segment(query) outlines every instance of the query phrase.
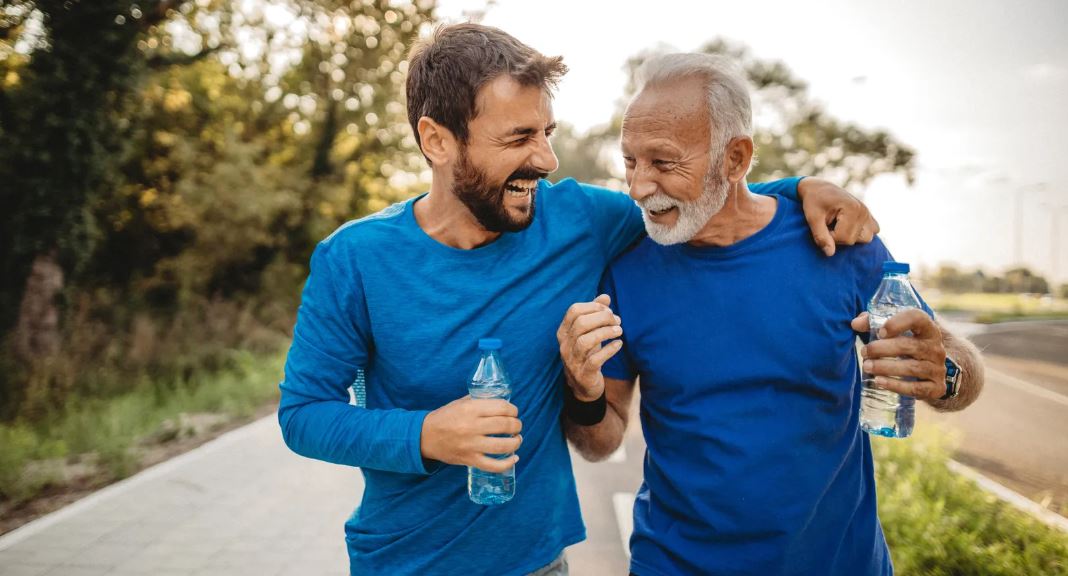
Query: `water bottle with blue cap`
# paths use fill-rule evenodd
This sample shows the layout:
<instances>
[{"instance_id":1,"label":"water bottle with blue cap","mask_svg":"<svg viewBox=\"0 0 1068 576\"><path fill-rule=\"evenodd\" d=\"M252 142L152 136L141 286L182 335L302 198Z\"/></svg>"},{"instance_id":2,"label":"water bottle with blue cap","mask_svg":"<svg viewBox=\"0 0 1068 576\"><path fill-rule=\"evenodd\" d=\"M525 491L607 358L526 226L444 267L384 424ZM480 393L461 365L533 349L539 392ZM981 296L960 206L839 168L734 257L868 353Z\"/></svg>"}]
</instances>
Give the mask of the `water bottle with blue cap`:
<instances>
[{"instance_id":1,"label":"water bottle with blue cap","mask_svg":"<svg viewBox=\"0 0 1068 576\"><path fill-rule=\"evenodd\" d=\"M894 438L906 438L912 434L915 417L915 399L875 387L873 375L864 372L860 414L860 427L870 434ZM870 333L870 342L876 341L880 330L889 318L902 311L911 308L922 309L922 305L908 278L910 268L907 263L888 261L883 264L883 278L868 306ZM911 332L904 332L908 336L912 336Z\"/></svg>"},{"instance_id":2,"label":"water bottle with blue cap","mask_svg":"<svg viewBox=\"0 0 1068 576\"><path fill-rule=\"evenodd\" d=\"M474 399L497 399L510 400L510 383L500 358L501 340L496 338L483 338L478 341L481 359L469 386L469 394ZM477 504L491 505L504 503L512 499L515 494L515 466L502 473L489 472L468 466L468 491L470 499ZM491 458L502 459L508 458L512 454L488 454Z\"/></svg>"}]
</instances>

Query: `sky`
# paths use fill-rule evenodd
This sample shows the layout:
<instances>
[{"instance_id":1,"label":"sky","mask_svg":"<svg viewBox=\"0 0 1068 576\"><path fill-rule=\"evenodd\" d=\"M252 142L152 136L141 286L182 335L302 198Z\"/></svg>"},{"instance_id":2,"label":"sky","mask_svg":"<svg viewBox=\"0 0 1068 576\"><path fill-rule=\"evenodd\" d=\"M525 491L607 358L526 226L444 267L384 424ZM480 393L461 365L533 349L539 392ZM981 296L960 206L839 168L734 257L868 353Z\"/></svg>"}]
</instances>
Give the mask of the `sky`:
<instances>
[{"instance_id":1,"label":"sky","mask_svg":"<svg viewBox=\"0 0 1068 576\"><path fill-rule=\"evenodd\" d=\"M1019 262L1058 282L1068 282L1068 4L1062 0L948 0L900 2L813 0L761 0L742 2L660 0L645 2L499 0L484 10L483 23L502 28L547 55L563 55L570 68L554 101L557 118L584 129L607 121L624 89L624 60L643 49L665 44L680 51L693 50L719 36L748 45L757 57L782 61L809 84L810 94L834 116L870 128L884 128L918 152L917 180L911 188L898 176L877 177L864 191L864 199L881 224L881 235L897 259L930 268L944 262L998 273ZM444 21L460 21L485 8L485 1L440 0L438 14Z\"/></svg>"}]
</instances>

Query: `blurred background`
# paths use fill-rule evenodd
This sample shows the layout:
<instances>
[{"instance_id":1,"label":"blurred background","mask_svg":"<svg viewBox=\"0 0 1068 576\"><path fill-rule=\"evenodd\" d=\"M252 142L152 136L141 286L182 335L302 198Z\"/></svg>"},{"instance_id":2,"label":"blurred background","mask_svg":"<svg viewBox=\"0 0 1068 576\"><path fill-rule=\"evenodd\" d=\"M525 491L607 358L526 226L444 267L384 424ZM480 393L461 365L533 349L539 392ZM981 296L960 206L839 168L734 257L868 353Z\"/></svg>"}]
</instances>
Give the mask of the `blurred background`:
<instances>
[{"instance_id":1,"label":"blurred background","mask_svg":"<svg viewBox=\"0 0 1068 576\"><path fill-rule=\"evenodd\" d=\"M180 564L174 573L238 573L218 557L265 559L267 552L229 546L266 522L260 515L228 531L221 524L299 484L324 482L300 517L275 509L283 527L255 535L267 550L292 524L315 525L317 557L258 565L256 573L342 573L346 568L340 523L358 501L358 472L307 463L270 442L243 444L278 432L268 423L311 249L338 225L424 191L430 179L406 121L403 92L408 46L439 23L474 20L502 28L546 54L563 55L570 69L556 96L558 173L622 189L617 134L633 71L648 55L668 50L726 53L741 62L753 84L758 161L751 182L793 175L822 175L862 197L880 221L883 238L899 260L913 263L913 280L948 325L983 348L989 366L987 392L973 408L956 415L921 414L921 435L906 442L876 439L881 514L899 574L1068 574L1068 296L1068 28L1068 5L1056 0L914 3L757 1L748 3L610 2L247 0L0 0L0 534L0 574L120 573L124 559L167 540L170 527L147 520L166 482L200 487L168 503L210 514L187 533L206 550L203 563ZM573 574L623 573L630 497L640 481L641 436L634 428L623 449L606 464L575 462L590 540L571 551ZM209 447L221 460L196 459L213 481L173 464L182 481L154 472L88 503L63 507L113 483L229 432ZM26 552L62 522L27 523L55 510L85 524L78 544ZM232 507L204 494L235 478L224 465L258 471L241 480L262 499ZM136 486L144 491L133 521L103 507L134 502Z\"/></svg>"}]
</instances>

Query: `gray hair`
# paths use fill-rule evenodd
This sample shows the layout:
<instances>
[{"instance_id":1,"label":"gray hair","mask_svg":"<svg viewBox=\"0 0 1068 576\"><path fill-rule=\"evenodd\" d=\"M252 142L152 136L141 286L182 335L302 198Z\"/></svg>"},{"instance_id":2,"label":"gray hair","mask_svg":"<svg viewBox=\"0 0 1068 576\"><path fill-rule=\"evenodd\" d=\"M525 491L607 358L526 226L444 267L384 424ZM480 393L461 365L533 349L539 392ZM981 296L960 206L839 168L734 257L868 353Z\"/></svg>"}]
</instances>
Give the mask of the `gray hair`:
<instances>
[{"instance_id":1,"label":"gray hair","mask_svg":"<svg viewBox=\"0 0 1068 576\"><path fill-rule=\"evenodd\" d=\"M749 94L749 85L743 72L734 62L721 56L699 53L674 53L655 56L645 61L636 74L636 85L638 94L646 87L684 78L699 77L705 80L706 93L709 117L713 126L712 134L713 154L720 154L730 140L740 136L752 136L752 109Z\"/></svg>"}]
</instances>

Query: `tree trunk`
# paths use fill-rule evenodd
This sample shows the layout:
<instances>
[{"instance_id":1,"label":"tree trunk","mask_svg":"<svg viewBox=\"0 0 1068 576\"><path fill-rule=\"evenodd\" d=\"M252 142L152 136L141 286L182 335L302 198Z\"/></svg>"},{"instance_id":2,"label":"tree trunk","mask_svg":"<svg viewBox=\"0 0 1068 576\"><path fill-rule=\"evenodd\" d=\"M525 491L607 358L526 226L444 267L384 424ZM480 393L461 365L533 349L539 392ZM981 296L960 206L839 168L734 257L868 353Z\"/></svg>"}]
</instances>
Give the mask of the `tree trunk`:
<instances>
[{"instance_id":1,"label":"tree trunk","mask_svg":"<svg viewBox=\"0 0 1068 576\"><path fill-rule=\"evenodd\" d=\"M14 337L14 350L18 358L27 364L38 358L57 354L60 348L59 315L57 297L64 284L64 274L56 259L55 252L36 255L20 303Z\"/></svg>"}]
</instances>

